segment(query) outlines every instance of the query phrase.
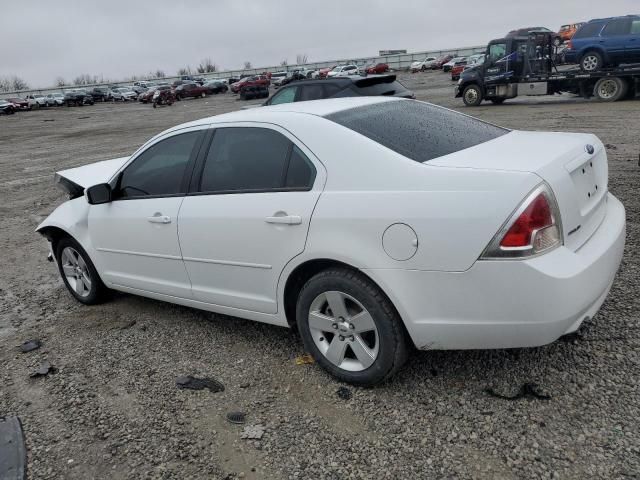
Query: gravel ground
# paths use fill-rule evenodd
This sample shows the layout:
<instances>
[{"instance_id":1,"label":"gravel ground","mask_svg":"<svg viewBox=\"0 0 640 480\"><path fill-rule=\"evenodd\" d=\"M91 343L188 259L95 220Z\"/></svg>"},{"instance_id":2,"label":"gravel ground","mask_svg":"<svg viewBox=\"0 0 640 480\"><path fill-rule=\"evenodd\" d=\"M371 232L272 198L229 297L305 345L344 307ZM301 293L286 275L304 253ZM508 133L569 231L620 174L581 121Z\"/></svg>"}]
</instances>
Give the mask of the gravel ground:
<instances>
[{"instance_id":1,"label":"gravel ground","mask_svg":"<svg viewBox=\"0 0 640 480\"><path fill-rule=\"evenodd\" d=\"M121 294L109 303L94 307L79 306L64 289L54 266L45 261L46 243L32 229L65 198L51 183L54 170L129 154L154 133L178 123L239 108L243 104L230 94L183 102L155 110L146 105L124 104L38 111L0 118L0 210L2 217L0 244L4 253L0 287L0 415L20 415L27 436L29 478L40 479L180 479L199 478L228 479L493 478L636 478L640 477L639 300L638 216L640 101L605 104L566 96L537 99L517 99L502 105L467 109L452 96L453 84L441 72L400 76L419 97L511 128L594 132L608 145L611 191L626 205L628 222L627 248L618 277L601 311L578 335L541 348L519 350L424 352L414 354L404 370L387 384L371 389L348 387L353 396L345 401L335 393L342 386L314 365L296 365L294 358L303 353L298 337L288 330ZM225 392L179 390L174 383L178 375L210 376L226 385ZM260 440L242 439L243 427L226 422L227 411L244 410L248 426L262 425L264 433ZM491 397L485 389L514 395L524 383L535 383L548 400L529 397L513 401ZM59 371L45 378L28 378L43 360L49 360ZM31 337L42 340L42 349L22 354L16 347Z\"/></svg>"}]
</instances>

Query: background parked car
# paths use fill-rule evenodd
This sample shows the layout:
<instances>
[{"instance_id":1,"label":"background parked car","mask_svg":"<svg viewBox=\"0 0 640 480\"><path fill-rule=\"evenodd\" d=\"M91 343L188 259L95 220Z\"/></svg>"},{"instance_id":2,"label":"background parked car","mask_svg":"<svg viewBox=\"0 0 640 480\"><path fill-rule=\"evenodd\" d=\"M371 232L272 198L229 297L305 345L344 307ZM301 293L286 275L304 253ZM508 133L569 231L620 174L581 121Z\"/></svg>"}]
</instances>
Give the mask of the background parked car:
<instances>
[{"instance_id":1,"label":"background parked car","mask_svg":"<svg viewBox=\"0 0 640 480\"><path fill-rule=\"evenodd\" d=\"M468 63L468 61L465 57L465 59L461 61L455 62L451 70L451 77L452 81L457 81L460 77L460 75L464 70Z\"/></svg>"},{"instance_id":2,"label":"background parked car","mask_svg":"<svg viewBox=\"0 0 640 480\"><path fill-rule=\"evenodd\" d=\"M329 72L336 68L336 65L334 65L334 66L322 68L318 70L318 78L327 78Z\"/></svg>"},{"instance_id":3,"label":"background parked car","mask_svg":"<svg viewBox=\"0 0 640 480\"><path fill-rule=\"evenodd\" d=\"M466 57L455 57L450 60L442 65L442 71L447 72L451 71L455 64L461 62L466 61Z\"/></svg>"},{"instance_id":4,"label":"background parked car","mask_svg":"<svg viewBox=\"0 0 640 480\"><path fill-rule=\"evenodd\" d=\"M10 115L8 114L13 114L17 111L16 110L13 104L10 102L6 100L2 99L0 99L0 113Z\"/></svg>"},{"instance_id":5,"label":"background parked car","mask_svg":"<svg viewBox=\"0 0 640 480\"><path fill-rule=\"evenodd\" d=\"M268 87L264 85L247 85L240 88L240 98L243 100L247 100L259 98L267 98L269 95Z\"/></svg>"},{"instance_id":6,"label":"background parked car","mask_svg":"<svg viewBox=\"0 0 640 480\"><path fill-rule=\"evenodd\" d=\"M47 105L46 97L40 94L31 94L26 96L26 99L31 107L34 108L46 107Z\"/></svg>"},{"instance_id":7,"label":"background parked car","mask_svg":"<svg viewBox=\"0 0 640 480\"><path fill-rule=\"evenodd\" d=\"M439 70L442 69L444 64L448 62L454 58L454 56L450 54L446 54L437 58L432 64L431 68L435 70Z\"/></svg>"},{"instance_id":8,"label":"background parked car","mask_svg":"<svg viewBox=\"0 0 640 480\"><path fill-rule=\"evenodd\" d=\"M280 82L287 76L288 72L286 71L282 71L278 72L271 73L270 80L272 84L276 88L280 86Z\"/></svg>"},{"instance_id":9,"label":"background parked car","mask_svg":"<svg viewBox=\"0 0 640 480\"><path fill-rule=\"evenodd\" d=\"M582 26L568 43L566 51L564 52L565 60L570 63L578 63L583 71L591 72L599 70L605 67L614 66L624 63L633 63L640 62L640 15L629 15L629 16L592 20Z\"/></svg>"},{"instance_id":10,"label":"background parked car","mask_svg":"<svg viewBox=\"0 0 640 480\"><path fill-rule=\"evenodd\" d=\"M570 24L561 26L554 40L554 45L558 46L567 41L571 40L571 39L578 29L582 27L586 22L580 22L578 23Z\"/></svg>"},{"instance_id":11,"label":"background parked car","mask_svg":"<svg viewBox=\"0 0 640 480\"><path fill-rule=\"evenodd\" d=\"M215 94L227 92L229 88L227 84L220 80L213 80L204 84L204 88L205 86L209 91L209 93Z\"/></svg>"},{"instance_id":12,"label":"background parked car","mask_svg":"<svg viewBox=\"0 0 640 480\"><path fill-rule=\"evenodd\" d=\"M369 74L381 74L389 71L389 65L385 63L378 63L374 65L371 65L365 69L366 73Z\"/></svg>"},{"instance_id":13,"label":"background parked car","mask_svg":"<svg viewBox=\"0 0 640 480\"><path fill-rule=\"evenodd\" d=\"M148 103L152 101L153 95L155 91L160 87L158 86L151 86L145 91L138 95L138 101L142 103ZM171 87L167 85L166 87L170 89L171 89Z\"/></svg>"},{"instance_id":14,"label":"background parked car","mask_svg":"<svg viewBox=\"0 0 640 480\"><path fill-rule=\"evenodd\" d=\"M13 97L5 99L13 105L16 111L22 111L31 110L32 108L29 104L29 103L26 99L18 97Z\"/></svg>"},{"instance_id":15,"label":"background parked car","mask_svg":"<svg viewBox=\"0 0 640 480\"><path fill-rule=\"evenodd\" d=\"M64 95L61 93L56 93L58 92L54 93L47 94L46 99L48 106L60 106L64 105Z\"/></svg>"},{"instance_id":16,"label":"background parked car","mask_svg":"<svg viewBox=\"0 0 640 480\"><path fill-rule=\"evenodd\" d=\"M282 88L264 103L265 106L304 101L344 97L371 96L393 96L407 98L415 98L415 95L397 80L395 75L381 75L379 76L357 77L342 77L320 80L307 80L300 82L294 82Z\"/></svg>"},{"instance_id":17,"label":"background parked car","mask_svg":"<svg viewBox=\"0 0 640 480\"><path fill-rule=\"evenodd\" d=\"M91 95L94 101L98 101L105 102L111 99L110 97L111 93L108 87L95 87L91 89L87 92Z\"/></svg>"},{"instance_id":18,"label":"background parked car","mask_svg":"<svg viewBox=\"0 0 640 480\"><path fill-rule=\"evenodd\" d=\"M328 78L335 77L342 77L352 75L359 75L359 68L355 65L351 64L349 65L343 65L334 67L327 75Z\"/></svg>"},{"instance_id":19,"label":"background parked car","mask_svg":"<svg viewBox=\"0 0 640 480\"><path fill-rule=\"evenodd\" d=\"M431 69L434 63L437 59L434 57L427 57L422 61L416 61L411 64L409 68L411 72L424 71L428 69Z\"/></svg>"},{"instance_id":20,"label":"background parked car","mask_svg":"<svg viewBox=\"0 0 640 480\"><path fill-rule=\"evenodd\" d=\"M233 93L238 93L244 87L261 85L267 87L267 89L270 84L270 80L266 76L262 75L257 75L243 78L237 82L231 84L230 88Z\"/></svg>"},{"instance_id":21,"label":"background parked car","mask_svg":"<svg viewBox=\"0 0 640 480\"><path fill-rule=\"evenodd\" d=\"M83 89L74 89L72 90L66 90L64 93L64 103L69 107L74 106L93 105L94 103L93 97L86 91Z\"/></svg>"},{"instance_id":22,"label":"background parked car","mask_svg":"<svg viewBox=\"0 0 640 480\"><path fill-rule=\"evenodd\" d=\"M186 83L176 87L174 91L177 100L188 98L206 97L206 95L212 93L208 87L200 85L196 83Z\"/></svg>"},{"instance_id":23,"label":"background parked car","mask_svg":"<svg viewBox=\"0 0 640 480\"><path fill-rule=\"evenodd\" d=\"M137 95L134 91L127 87L118 87L111 90L110 94L113 101L123 101L123 102L137 99Z\"/></svg>"}]
</instances>

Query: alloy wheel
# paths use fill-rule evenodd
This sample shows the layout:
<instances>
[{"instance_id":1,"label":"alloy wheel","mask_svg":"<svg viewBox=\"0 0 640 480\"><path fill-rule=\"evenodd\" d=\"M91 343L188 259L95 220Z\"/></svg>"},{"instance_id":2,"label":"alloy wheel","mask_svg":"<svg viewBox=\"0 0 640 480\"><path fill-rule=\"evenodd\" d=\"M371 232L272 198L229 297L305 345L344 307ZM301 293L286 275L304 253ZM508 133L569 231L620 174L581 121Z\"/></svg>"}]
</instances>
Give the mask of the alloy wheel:
<instances>
[{"instance_id":1,"label":"alloy wheel","mask_svg":"<svg viewBox=\"0 0 640 480\"><path fill-rule=\"evenodd\" d=\"M592 71L596 69L598 65L599 61L599 59L594 55L588 55L583 59L582 64L585 71Z\"/></svg>"},{"instance_id":2,"label":"alloy wheel","mask_svg":"<svg viewBox=\"0 0 640 480\"><path fill-rule=\"evenodd\" d=\"M372 316L362 304L353 297L345 293L337 291L326 291L317 296L311 304L308 316L308 322L311 336L318 350L334 365L345 370L355 372L366 370L375 362L379 352L379 336L377 328Z\"/></svg>"},{"instance_id":3,"label":"alloy wheel","mask_svg":"<svg viewBox=\"0 0 640 480\"><path fill-rule=\"evenodd\" d=\"M62 269L69 285L76 294L81 297L87 297L91 292L92 283L86 262L74 247L66 246L62 252L61 257Z\"/></svg>"}]
</instances>

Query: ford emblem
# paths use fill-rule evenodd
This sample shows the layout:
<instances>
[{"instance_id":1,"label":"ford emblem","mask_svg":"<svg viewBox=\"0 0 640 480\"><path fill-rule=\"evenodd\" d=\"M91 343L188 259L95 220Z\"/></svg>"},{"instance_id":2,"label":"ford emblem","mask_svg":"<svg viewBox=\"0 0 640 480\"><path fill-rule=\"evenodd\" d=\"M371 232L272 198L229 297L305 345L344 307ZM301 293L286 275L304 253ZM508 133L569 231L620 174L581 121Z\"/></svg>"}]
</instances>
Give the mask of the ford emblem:
<instances>
[{"instance_id":1,"label":"ford emblem","mask_svg":"<svg viewBox=\"0 0 640 480\"><path fill-rule=\"evenodd\" d=\"M585 147L586 150L589 154L593 154L595 151L595 149L593 145L589 144L588 143Z\"/></svg>"}]
</instances>

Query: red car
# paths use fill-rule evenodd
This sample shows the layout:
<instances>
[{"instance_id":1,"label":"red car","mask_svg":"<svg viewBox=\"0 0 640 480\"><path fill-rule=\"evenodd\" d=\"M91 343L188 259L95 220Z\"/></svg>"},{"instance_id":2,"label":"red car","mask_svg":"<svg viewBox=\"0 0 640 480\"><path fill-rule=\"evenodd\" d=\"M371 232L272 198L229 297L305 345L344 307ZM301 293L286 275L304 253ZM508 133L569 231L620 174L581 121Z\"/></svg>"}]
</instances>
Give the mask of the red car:
<instances>
[{"instance_id":1,"label":"red car","mask_svg":"<svg viewBox=\"0 0 640 480\"><path fill-rule=\"evenodd\" d=\"M205 86L194 83L186 83L176 87L174 91L176 99L180 100L189 97L193 98L200 97L204 97L209 94L211 94L211 90L210 87Z\"/></svg>"},{"instance_id":2,"label":"red car","mask_svg":"<svg viewBox=\"0 0 640 480\"><path fill-rule=\"evenodd\" d=\"M237 82L231 84L230 88L233 93L238 93L243 87L254 86L265 86L268 88L270 84L270 80L264 75L255 75L257 76L245 77Z\"/></svg>"},{"instance_id":3,"label":"red car","mask_svg":"<svg viewBox=\"0 0 640 480\"><path fill-rule=\"evenodd\" d=\"M318 78L327 78L329 72L334 69L336 65L333 66L320 69L319 68L318 74Z\"/></svg>"},{"instance_id":4,"label":"red car","mask_svg":"<svg viewBox=\"0 0 640 480\"><path fill-rule=\"evenodd\" d=\"M9 103L13 104L15 110L31 110L31 107L26 99L21 98L17 97L12 97L14 98L8 98L6 99Z\"/></svg>"},{"instance_id":5,"label":"red car","mask_svg":"<svg viewBox=\"0 0 640 480\"><path fill-rule=\"evenodd\" d=\"M444 64L450 61L454 58L452 55L446 54L448 55L443 55L437 58L433 63L431 67L431 68L435 70L439 70L442 69Z\"/></svg>"},{"instance_id":6,"label":"red car","mask_svg":"<svg viewBox=\"0 0 640 480\"><path fill-rule=\"evenodd\" d=\"M467 61L466 60L464 61L456 62L452 68L451 73L451 77L452 81L456 81L460 79L460 75L463 71L464 69L467 65Z\"/></svg>"},{"instance_id":7,"label":"red car","mask_svg":"<svg viewBox=\"0 0 640 480\"><path fill-rule=\"evenodd\" d=\"M377 64L368 66L366 69L366 73L369 74L381 74L389 71L389 65L385 63L379 63Z\"/></svg>"}]
</instances>

